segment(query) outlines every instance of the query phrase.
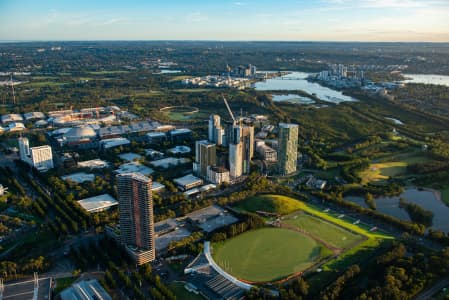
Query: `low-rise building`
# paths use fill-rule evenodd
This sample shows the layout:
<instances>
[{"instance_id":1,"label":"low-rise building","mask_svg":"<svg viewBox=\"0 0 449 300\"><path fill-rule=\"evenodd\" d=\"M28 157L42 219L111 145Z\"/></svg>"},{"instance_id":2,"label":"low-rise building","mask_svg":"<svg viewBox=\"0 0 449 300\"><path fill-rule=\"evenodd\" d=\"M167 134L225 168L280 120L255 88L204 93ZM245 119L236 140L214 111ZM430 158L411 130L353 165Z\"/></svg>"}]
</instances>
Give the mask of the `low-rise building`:
<instances>
[{"instance_id":1,"label":"low-rise building","mask_svg":"<svg viewBox=\"0 0 449 300\"><path fill-rule=\"evenodd\" d=\"M256 151L260 156L262 159L268 162L276 162L277 160L277 150L274 149L265 144L265 142L261 141L257 141L256 144Z\"/></svg>"},{"instance_id":2,"label":"low-rise building","mask_svg":"<svg viewBox=\"0 0 449 300\"><path fill-rule=\"evenodd\" d=\"M163 142L167 141L167 134L164 132L149 132L151 133L147 133L146 136L148 143L153 144L159 144Z\"/></svg>"},{"instance_id":3,"label":"low-rise building","mask_svg":"<svg viewBox=\"0 0 449 300\"><path fill-rule=\"evenodd\" d=\"M203 180L191 174L189 174L184 176L173 180L176 185L182 190L185 191L191 189L195 187L201 186L203 184Z\"/></svg>"},{"instance_id":4,"label":"low-rise building","mask_svg":"<svg viewBox=\"0 0 449 300\"><path fill-rule=\"evenodd\" d=\"M209 181L214 183L218 185L219 184L227 182L230 182L230 177L229 170L223 167L211 166L209 166L207 170L207 178Z\"/></svg>"},{"instance_id":5,"label":"low-rise building","mask_svg":"<svg viewBox=\"0 0 449 300\"><path fill-rule=\"evenodd\" d=\"M62 291L60 295L61 300L93 300L91 299L100 300L112 300L111 296L109 295L96 279L92 279L87 281L85 280L75 283L70 287Z\"/></svg>"},{"instance_id":6,"label":"low-rise building","mask_svg":"<svg viewBox=\"0 0 449 300\"><path fill-rule=\"evenodd\" d=\"M19 122L23 121L23 117L19 114L4 114L6 115L2 115L1 118L2 123L4 124L12 122Z\"/></svg>"},{"instance_id":7,"label":"low-rise building","mask_svg":"<svg viewBox=\"0 0 449 300\"><path fill-rule=\"evenodd\" d=\"M192 132L190 129L184 128L180 128L182 129L176 129L169 132L168 135L170 139L173 143L183 143L184 141L188 141L192 139Z\"/></svg>"},{"instance_id":8,"label":"low-rise building","mask_svg":"<svg viewBox=\"0 0 449 300\"><path fill-rule=\"evenodd\" d=\"M118 205L118 201L108 194L103 194L101 195L100 195L84 199L77 201L80 206L88 212L90 213L94 213L104 211L109 209L114 206Z\"/></svg>"},{"instance_id":9,"label":"low-rise building","mask_svg":"<svg viewBox=\"0 0 449 300\"><path fill-rule=\"evenodd\" d=\"M120 146L129 145L130 143L130 141L128 139L124 138L113 138L109 139L104 139L100 141L100 147L103 149L108 149Z\"/></svg>"}]
</instances>

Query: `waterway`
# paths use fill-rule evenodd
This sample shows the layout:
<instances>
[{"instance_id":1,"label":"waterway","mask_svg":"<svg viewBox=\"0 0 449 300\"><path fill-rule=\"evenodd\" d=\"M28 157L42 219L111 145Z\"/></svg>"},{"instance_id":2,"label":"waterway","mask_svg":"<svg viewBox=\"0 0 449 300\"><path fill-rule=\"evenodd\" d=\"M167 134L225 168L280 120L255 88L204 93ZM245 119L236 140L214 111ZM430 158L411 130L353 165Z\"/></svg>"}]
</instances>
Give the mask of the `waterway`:
<instances>
[{"instance_id":1,"label":"waterway","mask_svg":"<svg viewBox=\"0 0 449 300\"><path fill-rule=\"evenodd\" d=\"M400 196L394 197L381 197L376 199L377 211L394 217L402 220L411 221L409 216L405 209L399 207L399 200L402 196L408 202L416 204L426 210L432 211L434 215L432 228L441 230L449 234L449 207L444 204L440 199L438 199L434 192L426 190L419 190L415 188L407 188ZM347 196L345 200L356 203L366 208L367 206L363 197Z\"/></svg>"},{"instance_id":2,"label":"waterway","mask_svg":"<svg viewBox=\"0 0 449 300\"><path fill-rule=\"evenodd\" d=\"M345 95L340 91L334 90L327 87L321 85L317 83L308 81L307 77L311 74L303 72L290 72L289 74L279 77L272 78L267 80L255 83L254 86L255 89L261 91L266 91L287 90L292 91L297 90L301 90L315 96L323 101L335 103L337 104L343 102L353 101L357 101L357 99Z\"/></svg>"},{"instance_id":3,"label":"waterway","mask_svg":"<svg viewBox=\"0 0 449 300\"><path fill-rule=\"evenodd\" d=\"M281 95L277 94L273 94L272 97L274 102L288 102L298 104L313 104L316 102L315 101L307 97L302 96L295 94L283 94Z\"/></svg>"},{"instance_id":4,"label":"waterway","mask_svg":"<svg viewBox=\"0 0 449 300\"><path fill-rule=\"evenodd\" d=\"M402 82L409 83L414 83L429 84L440 85L444 85L449 87L449 76L445 75L422 74L421 74L403 74L407 79Z\"/></svg>"}]
</instances>

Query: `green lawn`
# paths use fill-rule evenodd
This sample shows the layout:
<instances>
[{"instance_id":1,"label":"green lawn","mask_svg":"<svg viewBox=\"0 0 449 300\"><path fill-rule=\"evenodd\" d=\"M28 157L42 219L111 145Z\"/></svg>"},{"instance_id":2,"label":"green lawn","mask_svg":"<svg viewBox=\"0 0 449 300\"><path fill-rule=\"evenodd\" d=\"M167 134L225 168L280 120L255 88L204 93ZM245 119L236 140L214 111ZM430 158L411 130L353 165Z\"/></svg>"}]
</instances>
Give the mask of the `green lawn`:
<instances>
[{"instance_id":1,"label":"green lawn","mask_svg":"<svg viewBox=\"0 0 449 300\"><path fill-rule=\"evenodd\" d=\"M213 245L213 256L216 263L229 273L241 279L257 282L268 281L279 279L294 273L302 271L311 266L325 256L331 255L331 251L311 238L289 229L273 228L264 228L258 230L247 232L224 242L217 243Z\"/></svg>"},{"instance_id":2,"label":"green lawn","mask_svg":"<svg viewBox=\"0 0 449 300\"><path fill-rule=\"evenodd\" d=\"M331 223L301 212L297 212L284 218L283 222L288 224L299 228L327 242L333 246L339 248L344 249L355 245L360 242L364 239L361 235L355 234Z\"/></svg>"},{"instance_id":3,"label":"green lawn","mask_svg":"<svg viewBox=\"0 0 449 300\"><path fill-rule=\"evenodd\" d=\"M244 200L244 201L239 203L236 207L237 209L251 212L262 211L277 213L284 215L289 214L297 210L301 210L303 206L302 202L295 199L279 195L258 195Z\"/></svg>"},{"instance_id":4,"label":"green lawn","mask_svg":"<svg viewBox=\"0 0 449 300\"><path fill-rule=\"evenodd\" d=\"M185 299L194 300L204 300L205 298L200 295L197 295L188 291L184 288L185 283L181 282L172 282L168 287L175 295L177 299L181 300Z\"/></svg>"}]
</instances>

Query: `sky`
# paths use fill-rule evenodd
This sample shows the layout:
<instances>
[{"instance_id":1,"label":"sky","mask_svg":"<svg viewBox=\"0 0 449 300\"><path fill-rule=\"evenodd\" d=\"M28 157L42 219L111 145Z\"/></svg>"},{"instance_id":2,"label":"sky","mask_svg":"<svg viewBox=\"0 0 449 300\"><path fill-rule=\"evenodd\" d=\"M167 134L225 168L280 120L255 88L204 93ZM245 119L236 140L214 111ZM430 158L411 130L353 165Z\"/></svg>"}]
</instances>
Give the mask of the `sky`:
<instances>
[{"instance_id":1,"label":"sky","mask_svg":"<svg viewBox=\"0 0 449 300\"><path fill-rule=\"evenodd\" d=\"M403 42L412 41L449 42L449 0L238 0L166 0L160 1L146 0L0 0L0 40L245 40L322 41L396 41Z\"/></svg>"}]
</instances>

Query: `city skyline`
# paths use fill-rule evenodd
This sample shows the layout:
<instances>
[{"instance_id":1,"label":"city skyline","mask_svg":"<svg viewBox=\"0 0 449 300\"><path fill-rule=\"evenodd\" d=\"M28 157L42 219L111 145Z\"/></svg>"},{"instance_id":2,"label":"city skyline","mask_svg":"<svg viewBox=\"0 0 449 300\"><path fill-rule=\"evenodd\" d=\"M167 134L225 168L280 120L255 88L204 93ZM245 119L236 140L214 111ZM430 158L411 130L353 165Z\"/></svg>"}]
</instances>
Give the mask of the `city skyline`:
<instances>
[{"instance_id":1,"label":"city skyline","mask_svg":"<svg viewBox=\"0 0 449 300\"><path fill-rule=\"evenodd\" d=\"M89 2L84 0L75 2L47 0L38 2L26 0L13 1L5 0L0 3L0 40L173 40L267 40L302 41L348 41L449 42L449 2L440 0L377 0L319 0L315 1L291 0L279 2L270 0L256 1L252 0L211 2L205 1L196 1L192 4L177 0L167 1L151 1L147 2L132 0L125 3L118 1L102 1Z\"/></svg>"}]
</instances>

